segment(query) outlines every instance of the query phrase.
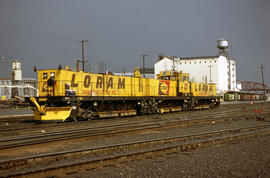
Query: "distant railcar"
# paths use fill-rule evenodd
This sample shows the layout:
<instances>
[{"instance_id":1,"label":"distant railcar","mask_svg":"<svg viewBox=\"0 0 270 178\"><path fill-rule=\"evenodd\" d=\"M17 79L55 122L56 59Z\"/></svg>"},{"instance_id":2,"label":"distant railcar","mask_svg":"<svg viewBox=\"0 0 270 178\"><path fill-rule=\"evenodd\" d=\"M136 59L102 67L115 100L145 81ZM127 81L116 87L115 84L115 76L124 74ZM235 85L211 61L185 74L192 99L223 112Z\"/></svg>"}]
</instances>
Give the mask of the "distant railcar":
<instances>
[{"instance_id":1,"label":"distant railcar","mask_svg":"<svg viewBox=\"0 0 270 178\"><path fill-rule=\"evenodd\" d=\"M264 100L264 98L265 98L263 94L258 94L243 92L228 92L224 94L224 101L247 101L260 100Z\"/></svg>"}]
</instances>

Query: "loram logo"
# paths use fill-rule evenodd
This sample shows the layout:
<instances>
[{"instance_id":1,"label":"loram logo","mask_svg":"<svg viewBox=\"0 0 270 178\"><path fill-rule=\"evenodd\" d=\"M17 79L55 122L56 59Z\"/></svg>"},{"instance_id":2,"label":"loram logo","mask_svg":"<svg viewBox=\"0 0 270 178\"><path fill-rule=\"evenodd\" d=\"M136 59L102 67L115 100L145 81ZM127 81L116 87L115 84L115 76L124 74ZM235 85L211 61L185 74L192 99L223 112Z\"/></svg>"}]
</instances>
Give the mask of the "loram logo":
<instances>
[{"instance_id":1,"label":"loram logo","mask_svg":"<svg viewBox=\"0 0 270 178\"><path fill-rule=\"evenodd\" d=\"M160 81L159 84L159 95L169 95L170 85L170 81Z\"/></svg>"}]
</instances>

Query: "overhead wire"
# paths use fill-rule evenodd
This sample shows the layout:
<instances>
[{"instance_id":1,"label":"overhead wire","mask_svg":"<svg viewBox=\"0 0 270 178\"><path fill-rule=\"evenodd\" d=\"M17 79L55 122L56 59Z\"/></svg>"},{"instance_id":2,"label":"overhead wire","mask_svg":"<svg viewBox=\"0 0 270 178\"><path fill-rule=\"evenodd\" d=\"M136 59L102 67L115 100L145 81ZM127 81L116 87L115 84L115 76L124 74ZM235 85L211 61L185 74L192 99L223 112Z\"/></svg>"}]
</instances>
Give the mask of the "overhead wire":
<instances>
[{"instance_id":1,"label":"overhead wire","mask_svg":"<svg viewBox=\"0 0 270 178\"><path fill-rule=\"evenodd\" d=\"M10 30L23 33L25 34L39 37L44 38L55 40L68 41L74 42L78 42L80 40L77 40L69 38L63 37L59 37L55 34L47 34L43 32L34 31L29 29L21 28L23 27L17 27L19 26L14 24L0 23L0 28L7 30ZM132 53L120 52L110 51L113 53L117 55L122 55L132 57L138 57L139 60L142 56L142 54L136 54ZM157 57L155 57L151 55L147 55L148 58L152 58L150 59L153 60Z\"/></svg>"},{"instance_id":2,"label":"overhead wire","mask_svg":"<svg viewBox=\"0 0 270 178\"><path fill-rule=\"evenodd\" d=\"M29 35L37 36L39 37L51 39L56 40L63 40L67 41L78 42L79 40L63 37L59 37L55 34L47 34L43 32L33 31L32 29L32 31L28 29L27 30L21 27L16 26L18 25L12 24L12 25L4 23L0 23L0 28L5 29L16 31L28 34ZM118 52L110 51L119 55L124 55L134 57L140 57L143 55L139 54L134 54L122 52ZM146 56L150 57L155 58L154 56L148 55Z\"/></svg>"},{"instance_id":3,"label":"overhead wire","mask_svg":"<svg viewBox=\"0 0 270 178\"><path fill-rule=\"evenodd\" d=\"M56 40L61 40L77 42L78 40L73 39L64 37L57 37L56 34L45 34L44 32L30 31L28 28L27 30L23 28L19 27L16 25L12 25L1 23L0 24L0 28L5 29L21 32L26 34L40 37L45 38Z\"/></svg>"}]
</instances>

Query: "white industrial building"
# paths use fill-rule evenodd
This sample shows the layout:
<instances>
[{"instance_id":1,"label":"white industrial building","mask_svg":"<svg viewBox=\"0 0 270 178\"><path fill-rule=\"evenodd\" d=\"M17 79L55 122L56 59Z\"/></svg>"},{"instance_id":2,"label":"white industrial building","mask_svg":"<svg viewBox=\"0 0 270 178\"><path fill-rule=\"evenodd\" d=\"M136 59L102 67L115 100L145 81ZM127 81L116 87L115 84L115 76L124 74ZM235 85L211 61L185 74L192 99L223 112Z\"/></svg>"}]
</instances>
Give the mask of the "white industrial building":
<instances>
[{"instance_id":1,"label":"white industrial building","mask_svg":"<svg viewBox=\"0 0 270 178\"><path fill-rule=\"evenodd\" d=\"M217 86L217 94L222 95L228 91L238 91L237 87L236 78L236 68L235 61L229 58L228 49L228 41L224 39L218 40L219 55L215 56L190 57L165 57L159 60L155 65L155 76L160 73L160 71L170 70L174 70L179 72L181 71L185 73L190 73L190 82L207 83L215 83Z\"/></svg>"},{"instance_id":2,"label":"white industrial building","mask_svg":"<svg viewBox=\"0 0 270 178\"><path fill-rule=\"evenodd\" d=\"M20 98L28 97L37 96L37 84L36 79L28 78L22 78L22 75L21 62L17 61L13 61L12 64L12 73L11 71L12 78L0 78L0 100L7 100L16 97L22 97Z\"/></svg>"}]
</instances>

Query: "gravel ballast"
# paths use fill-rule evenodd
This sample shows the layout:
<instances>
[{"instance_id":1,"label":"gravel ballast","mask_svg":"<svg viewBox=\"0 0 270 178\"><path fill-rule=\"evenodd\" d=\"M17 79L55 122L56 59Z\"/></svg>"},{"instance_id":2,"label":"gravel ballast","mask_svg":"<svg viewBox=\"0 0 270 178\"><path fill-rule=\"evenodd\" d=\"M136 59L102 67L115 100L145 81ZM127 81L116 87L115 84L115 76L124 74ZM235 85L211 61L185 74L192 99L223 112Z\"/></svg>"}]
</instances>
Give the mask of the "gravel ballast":
<instances>
[{"instance_id":1,"label":"gravel ballast","mask_svg":"<svg viewBox=\"0 0 270 178\"><path fill-rule=\"evenodd\" d=\"M233 140L227 143L216 145L208 145L204 148L200 147L196 150L149 157L142 157L142 160L127 161L125 158L120 164L103 166L99 165L85 170L84 168L75 169L68 173L68 176L75 177L269 177L270 169L270 156L269 152L270 140L270 134L250 138L243 140ZM182 112L157 115L152 115L137 117L129 117L118 119L106 119L98 121L89 122L85 122L85 126L89 127L100 124L121 123L119 122L127 123L135 121L139 123L138 126L148 120L155 120L160 126L163 124L162 119L167 119L171 121L180 119L187 120L195 116L201 119L219 118L217 112L223 111L219 116L229 119L224 122L219 122L213 121L202 124L172 126L167 128L149 130L145 129L138 131L119 134L113 134L60 141L15 148L0 151L0 157L2 160L17 157L59 152L82 148L90 148L147 140L157 139L216 131L238 128L260 126L270 124L270 103L262 103L258 104L224 105L217 109L189 112ZM50 129L40 127L35 130L49 133ZM71 158L66 160L67 163L72 162ZM242 114L232 119L230 118L239 114ZM73 126L76 128L76 124L72 125L67 128ZM256 113L258 109L262 113ZM49 165L53 162L47 162ZM61 125L59 123L59 131Z\"/></svg>"},{"instance_id":2,"label":"gravel ballast","mask_svg":"<svg viewBox=\"0 0 270 178\"><path fill-rule=\"evenodd\" d=\"M72 175L75 177L269 177L270 173L270 135L250 138L248 140L238 141L233 141L226 144L209 146L201 149L179 153L175 153L163 156L138 161L128 162L115 166L108 167L97 170L92 170L82 174Z\"/></svg>"}]
</instances>

